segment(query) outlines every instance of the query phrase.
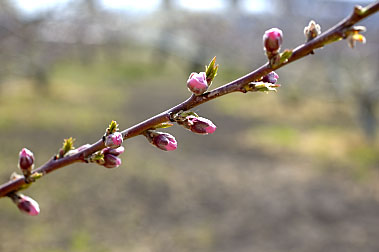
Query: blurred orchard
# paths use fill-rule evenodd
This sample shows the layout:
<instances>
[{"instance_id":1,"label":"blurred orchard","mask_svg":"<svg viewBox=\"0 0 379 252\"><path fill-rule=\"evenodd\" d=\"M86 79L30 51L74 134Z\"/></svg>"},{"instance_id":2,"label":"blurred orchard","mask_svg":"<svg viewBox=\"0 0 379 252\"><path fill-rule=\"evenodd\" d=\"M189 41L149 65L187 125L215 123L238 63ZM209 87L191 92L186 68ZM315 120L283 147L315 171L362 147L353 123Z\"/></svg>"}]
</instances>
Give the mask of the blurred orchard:
<instances>
[{"instance_id":1,"label":"blurred orchard","mask_svg":"<svg viewBox=\"0 0 379 252\"><path fill-rule=\"evenodd\" d=\"M10 200L2 199L0 203L0 251L61 252L65 251L92 252L125 251L137 252L236 251L300 251L308 252L325 251L379 251L379 138L378 134L379 98L379 14L359 23L367 27L367 43L351 50L344 41L330 45L312 55L278 70L280 87L277 93L232 94L200 106L194 111L212 120L217 126L217 132L208 136L194 135L176 126L167 130L177 138L178 150L164 152L147 144L143 136L126 141L122 165L116 169L106 170L94 165L77 164L53 173L30 188L27 193L43 206L38 217L21 215ZM178 0L155 1L155 5L146 9L111 8L99 0L80 0L64 1L33 12L24 12L22 1L0 0L0 172L1 184L9 179L9 174L17 168L18 154L24 146L34 152L36 166L41 165L57 152L64 138L73 137L77 146L96 141L104 132L104 125L116 119L122 130L175 105L190 96L186 84L190 72L200 72L215 54L220 67L212 88L222 85L260 66L267 61L262 44L262 35L268 28L277 27L283 30L283 48L292 48L304 42L303 29L312 18L326 30L350 13L356 4L364 5L373 1L315 0L246 0L202 1L214 3L214 7L200 8Z\"/></svg>"}]
</instances>

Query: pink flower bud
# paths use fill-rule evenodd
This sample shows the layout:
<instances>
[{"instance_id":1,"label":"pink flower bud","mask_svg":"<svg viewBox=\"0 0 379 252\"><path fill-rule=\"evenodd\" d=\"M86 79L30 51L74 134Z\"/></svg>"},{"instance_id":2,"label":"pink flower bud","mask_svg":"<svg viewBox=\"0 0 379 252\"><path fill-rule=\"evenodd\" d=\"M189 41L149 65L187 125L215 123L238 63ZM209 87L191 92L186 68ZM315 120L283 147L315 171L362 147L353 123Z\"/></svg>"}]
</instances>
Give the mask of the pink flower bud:
<instances>
[{"instance_id":1,"label":"pink flower bud","mask_svg":"<svg viewBox=\"0 0 379 252\"><path fill-rule=\"evenodd\" d=\"M264 33L263 37L263 41L264 47L267 53L275 53L280 49L282 42L283 34L281 30L277 28L271 28Z\"/></svg>"},{"instance_id":2,"label":"pink flower bud","mask_svg":"<svg viewBox=\"0 0 379 252\"><path fill-rule=\"evenodd\" d=\"M277 74L273 71L271 72L262 78L262 82L264 82L274 84L276 83L279 77L278 74Z\"/></svg>"},{"instance_id":3,"label":"pink flower bud","mask_svg":"<svg viewBox=\"0 0 379 252\"><path fill-rule=\"evenodd\" d=\"M105 141L105 145L108 147L114 148L118 147L122 144L123 140L122 134L119 132L115 132L111 134L107 136L106 135Z\"/></svg>"},{"instance_id":4,"label":"pink flower bud","mask_svg":"<svg viewBox=\"0 0 379 252\"><path fill-rule=\"evenodd\" d=\"M119 147L114 149L109 147L103 149L102 151L104 155L109 154L113 154L111 155L117 156L123 153L125 149L123 146L121 146Z\"/></svg>"},{"instance_id":5,"label":"pink flower bud","mask_svg":"<svg viewBox=\"0 0 379 252\"><path fill-rule=\"evenodd\" d=\"M185 119L187 119L187 126L192 132L200 134L209 134L213 133L216 129L216 126L209 120L205 118L192 116L189 116Z\"/></svg>"},{"instance_id":6,"label":"pink flower bud","mask_svg":"<svg viewBox=\"0 0 379 252\"><path fill-rule=\"evenodd\" d=\"M113 168L117 167L121 165L121 159L117 157L114 155L110 154L106 154L105 156L104 154L104 162L106 162L102 165L107 168Z\"/></svg>"},{"instance_id":7,"label":"pink flower bud","mask_svg":"<svg viewBox=\"0 0 379 252\"><path fill-rule=\"evenodd\" d=\"M208 87L207 81L206 78L206 73L204 72L197 73L193 72L189 77L189 78L187 81L187 85L188 89L196 95L200 95L207 91Z\"/></svg>"},{"instance_id":8,"label":"pink flower bud","mask_svg":"<svg viewBox=\"0 0 379 252\"><path fill-rule=\"evenodd\" d=\"M34 161L34 156L32 152L26 148L24 148L20 151L19 156L19 167L22 171L25 174L23 175L30 173L33 167Z\"/></svg>"},{"instance_id":9,"label":"pink flower bud","mask_svg":"<svg viewBox=\"0 0 379 252\"><path fill-rule=\"evenodd\" d=\"M22 195L18 195L14 198L14 202L18 205L17 206L20 210L21 211L31 216L39 215L40 211L39 205L36 201L29 197L21 194Z\"/></svg>"},{"instance_id":10,"label":"pink flower bud","mask_svg":"<svg viewBox=\"0 0 379 252\"><path fill-rule=\"evenodd\" d=\"M156 135L155 135L152 140L152 143L160 149L163 150L168 151L172 151L176 149L177 147L177 143L175 138L171 135L167 133L158 132L160 133Z\"/></svg>"}]
</instances>

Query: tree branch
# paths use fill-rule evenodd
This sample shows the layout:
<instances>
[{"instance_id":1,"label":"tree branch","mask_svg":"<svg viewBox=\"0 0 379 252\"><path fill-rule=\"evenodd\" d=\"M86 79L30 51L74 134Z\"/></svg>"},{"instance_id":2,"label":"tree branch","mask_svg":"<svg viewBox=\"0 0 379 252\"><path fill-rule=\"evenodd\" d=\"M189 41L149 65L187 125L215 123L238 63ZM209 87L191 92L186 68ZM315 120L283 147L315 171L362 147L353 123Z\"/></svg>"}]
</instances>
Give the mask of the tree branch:
<instances>
[{"instance_id":1,"label":"tree branch","mask_svg":"<svg viewBox=\"0 0 379 252\"><path fill-rule=\"evenodd\" d=\"M182 111L187 111L201 104L230 93L237 92L258 91L255 87L254 82L260 79L272 71L293 62L310 54L315 50L335 41L347 38L352 28L356 23L369 16L379 11L379 0L365 7L355 7L352 14L330 29L304 44L300 45L292 51L292 54L281 62L274 64L268 62L257 69L242 77L199 96L193 95L183 102L174 107L129 128L121 132L124 140L137 136L159 124L172 120L172 115ZM47 163L32 171L32 174L41 173L42 176L58 169L72 164L78 162L82 162L90 155L105 148L102 138L89 147L75 154L57 159L53 156ZM13 192L17 191L26 186L25 178L21 177L8 181L0 186L0 197L6 196Z\"/></svg>"}]
</instances>

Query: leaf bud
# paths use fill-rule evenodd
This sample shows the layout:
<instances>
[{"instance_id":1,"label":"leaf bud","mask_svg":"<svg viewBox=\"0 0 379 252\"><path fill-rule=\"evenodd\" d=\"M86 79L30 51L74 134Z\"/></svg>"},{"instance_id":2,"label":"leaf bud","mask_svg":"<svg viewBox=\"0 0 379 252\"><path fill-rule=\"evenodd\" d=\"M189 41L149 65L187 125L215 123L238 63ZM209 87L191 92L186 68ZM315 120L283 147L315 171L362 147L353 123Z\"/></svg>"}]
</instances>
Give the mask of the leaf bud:
<instances>
[{"instance_id":1,"label":"leaf bud","mask_svg":"<svg viewBox=\"0 0 379 252\"><path fill-rule=\"evenodd\" d=\"M318 24L313 20L311 20L308 25L304 29L304 33L307 42L315 38L320 34L321 34L321 28L319 24Z\"/></svg>"}]
</instances>

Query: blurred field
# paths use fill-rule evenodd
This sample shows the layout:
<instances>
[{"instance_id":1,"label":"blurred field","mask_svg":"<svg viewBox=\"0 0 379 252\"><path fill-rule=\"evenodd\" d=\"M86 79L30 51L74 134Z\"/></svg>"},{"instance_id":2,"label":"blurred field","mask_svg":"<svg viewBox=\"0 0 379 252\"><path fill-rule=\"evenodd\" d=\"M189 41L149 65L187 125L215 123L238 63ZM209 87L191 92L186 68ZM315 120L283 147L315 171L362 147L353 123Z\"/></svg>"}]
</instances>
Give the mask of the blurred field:
<instances>
[{"instance_id":1,"label":"blurred field","mask_svg":"<svg viewBox=\"0 0 379 252\"><path fill-rule=\"evenodd\" d=\"M195 108L197 113L212 120L218 127L214 135L198 136L177 126L167 129L177 138L179 147L173 152L163 152L152 146L141 136L125 142L126 151L122 156L123 164L119 168L109 170L93 165L79 164L62 169L43 178L24 193L40 202L41 214L37 217L29 217L21 214L9 199L0 199L0 251L61 252L65 251L86 252L130 251L134 252L167 251L263 251L267 252L284 251L379 251L379 211L379 140L377 135L367 135L361 125L356 101L353 95L334 87L348 85L346 74L361 75L360 79L369 78L377 85L376 64L366 67L364 62L376 62L378 50L370 51L375 45L377 34L371 36L373 44L350 51L344 42L318 51L315 56L304 59L278 71L282 85L277 93L232 94ZM154 48L131 43L122 47L116 56L99 47L86 62L73 58L62 60L52 65L48 72L49 84L43 88L35 84L35 80L24 76L14 76L4 79L0 87L0 179L5 182L17 167L18 152L25 146L35 153L37 167L41 165L57 152L64 138L76 137L76 146L97 141L111 120L117 120L122 130L179 103L190 96L185 84L190 71L196 71L192 61L177 55L170 55L164 65L157 59ZM260 46L252 65L230 63L227 56L217 55L220 68L214 87L223 84L264 63L264 55ZM203 65L220 49L216 45ZM332 67L335 75L328 73Z\"/></svg>"}]
</instances>

